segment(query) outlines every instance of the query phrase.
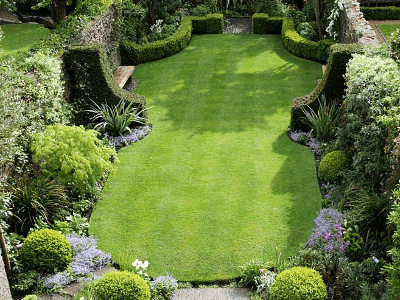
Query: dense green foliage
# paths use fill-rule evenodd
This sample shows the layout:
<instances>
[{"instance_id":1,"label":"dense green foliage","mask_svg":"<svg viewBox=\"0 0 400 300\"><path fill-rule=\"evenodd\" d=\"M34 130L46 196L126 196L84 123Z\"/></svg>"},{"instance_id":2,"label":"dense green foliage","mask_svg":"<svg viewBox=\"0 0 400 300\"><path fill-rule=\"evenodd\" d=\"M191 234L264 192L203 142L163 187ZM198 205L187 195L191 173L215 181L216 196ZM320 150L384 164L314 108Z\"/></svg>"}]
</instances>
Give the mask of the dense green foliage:
<instances>
[{"instance_id":1,"label":"dense green foliage","mask_svg":"<svg viewBox=\"0 0 400 300\"><path fill-rule=\"evenodd\" d=\"M60 233L56 231L48 229L42 229L30 233L24 241L20 251L20 256L24 263L24 264L28 269L36 271L43 274L49 274L64 270L68 264L72 261L72 249L68 239Z\"/></svg>"},{"instance_id":2,"label":"dense green foliage","mask_svg":"<svg viewBox=\"0 0 400 300\"><path fill-rule=\"evenodd\" d=\"M308 95L294 100L292 104L291 115L291 123L290 125L292 130L302 130L306 131L311 129L309 126L303 122L304 114L302 108L307 105L315 111L318 110L319 103L317 99L324 95L328 104L335 103L340 107L345 91L345 82L344 75L346 71L347 62L351 59L353 53L363 53L363 48L361 45L351 44L336 44L331 46L331 52L328 60L327 67L322 78L316 88Z\"/></svg>"},{"instance_id":3,"label":"dense green foliage","mask_svg":"<svg viewBox=\"0 0 400 300\"><path fill-rule=\"evenodd\" d=\"M171 56L183 50L189 44L192 34L201 34L205 33L218 34L223 32L224 22L223 16L219 14L212 14L205 17L195 17L183 18L179 27L173 35L163 40L158 41L142 45L139 45L133 42L123 41L121 44L121 53L123 64L129 65L130 64L137 64L156 60Z\"/></svg>"},{"instance_id":4,"label":"dense green foliage","mask_svg":"<svg viewBox=\"0 0 400 300\"><path fill-rule=\"evenodd\" d=\"M391 288L392 299L396 299L400 293L400 245L400 190L398 187L393 193L395 200L391 211L388 218L389 224L394 227L393 242L393 248L389 252L389 254L392 262L385 266L384 270L387 275L387 279Z\"/></svg>"},{"instance_id":5,"label":"dense green foliage","mask_svg":"<svg viewBox=\"0 0 400 300\"><path fill-rule=\"evenodd\" d=\"M25 234L38 223L39 218L49 224L53 223L54 219L69 206L69 202L65 192L65 188L56 181L55 180L51 181L46 178L34 175L22 174L10 179L7 185L6 190L11 194L11 198L13 205L13 214L9 223L15 231L21 234Z\"/></svg>"},{"instance_id":6,"label":"dense green foliage","mask_svg":"<svg viewBox=\"0 0 400 300\"><path fill-rule=\"evenodd\" d=\"M69 77L69 81L71 97L75 110L75 124L87 124L91 117L90 113L86 110L91 110L92 100L99 105L103 103L111 105L115 105L122 99L132 103L142 111L144 111L145 101L144 97L121 89L113 77L105 52L104 46L100 44L89 44L81 46L71 46L63 57L66 67L66 71ZM141 117L146 117L144 113Z\"/></svg>"},{"instance_id":7,"label":"dense green foliage","mask_svg":"<svg viewBox=\"0 0 400 300\"><path fill-rule=\"evenodd\" d=\"M105 274L95 283L94 288L94 296L99 299L126 300L150 300L150 288L143 278L136 274L126 271L113 271Z\"/></svg>"},{"instance_id":8,"label":"dense green foliage","mask_svg":"<svg viewBox=\"0 0 400 300\"><path fill-rule=\"evenodd\" d=\"M121 162L116 173L109 176L101 198L95 205L91 218L90 233L98 238L99 247L111 254L123 269L132 269L131 263L137 258L150 260L149 275L153 277L169 272L181 280L206 281L234 278L240 275L237 267L245 262L260 256L271 257L276 253L275 246L285 256L292 255L309 236L316 211L320 209L320 198L313 156L306 148L291 142L286 132L289 121L290 98L309 92L314 87L321 72L321 65L291 55L282 46L279 35L224 34L220 35L194 35L190 44L185 50L167 59L140 65L135 69L134 77L140 80L136 92L147 97L149 107L149 121L153 126L153 132L138 144L119 150L118 155Z\"/></svg>"},{"instance_id":9,"label":"dense green foliage","mask_svg":"<svg viewBox=\"0 0 400 300\"><path fill-rule=\"evenodd\" d=\"M361 11L363 14L366 20L399 20L400 18L400 7L390 6L386 7L361 7Z\"/></svg>"},{"instance_id":10,"label":"dense green foliage","mask_svg":"<svg viewBox=\"0 0 400 300\"><path fill-rule=\"evenodd\" d=\"M281 17L269 17L269 15L264 13L257 13L259 14L254 14L252 17L252 32L255 34L274 34L281 33L282 27L282 23L283 21Z\"/></svg>"},{"instance_id":11,"label":"dense green foliage","mask_svg":"<svg viewBox=\"0 0 400 300\"><path fill-rule=\"evenodd\" d=\"M331 182L336 181L339 177L341 172L345 171L348 167L349 164L347 154L343 151L337 150L329 153L324 156L321 161L318 167L318 174L320 179L324 181Z\"/></svg>"},{"instance_id":12,"label":"dense green foliage","mask_svg":"<svg viewBox=\"0 0 400 300\"><path fill-rule=\"evenodd\" d=\"M327 298L326 288L321 276L318 272L313 269L304 267L294 267L278 274L272 287L270 293L270 300L322 300Z\"/></svg>"},{"instance_id":13,"label":"dense green foliage","mask_svg":"<svg viewBox=\"0 0 400 300\"><path fill-rule=\"evenodd\" d=\"M351 175L354 179L376 188L382 186L388 177L390 169L390 155L389 151L393 148L400 124L399 110L400 90L400 77L397 65L391 58L378 55L371 56L367 55L354 54L353 59L349 62L345 78L347 86L345 100L343 104L343 115L339 131L340 147L350 153L352 169Z\"/></svg>"},{"instance_id":14,"label":"dense green foliage","mask_svg":"<svg viewBox=\"0 0 400 300\"><path fill-rule=\"evenodd\" d=\"M100 183L114 167L111 160L116 158L115 150L104 145L103 141L99 140L97 137L99 133L93 130L86 130L81 126L65 126L57 124L48 126L44 132L39 132L33 135L33 139L31 144L32 158L34 162L39 164L42 169L43 174L53 179L58 179L64 186L79 190L83 193L90 192L96 184Z\"/></svg>"},{"instance_id":15,"label":"dense green foliage","mask_svg":"<svg viewBox=\"0 0 400 300\"><path fill-rule=\"evenodd\" d=\"M330 51L329 47L335 43L333 40L321 40L317 42L311 41L302 37L297 33L295 29L293 20L288 18L283 18L282 31L282 41L287 50L293 54L300 57L319 62L324 63L328 60L329 55Z\"/></svg>"},{"instance_id":16,"label":"dense green foliage","mask_svg":"<svg viewBox=\"0 0 400 300\"><path fill-rule=\"evenodd\" d=\"M191 17L192 24L193 30L193 34L220 34L223 32L224 24L224 18L222 14L211 14L204 17Z\"/></svg>"},{"instance_id":17,"label":"dense green foliage","mask_svg":"<svg viewBox=\"0 0 400 300\"><path fill-rule=\"evenodd\" d=\"M167 57L175 54L179 52L186 47L189 43L191 38L192 30L192 21L188 18L184 18L176 32L171 36L166 39L159 41L142 45L139 45L133 42L121 42L121 55L123 64L128 65L134 65Z\"/></svg>"}]
</instances>

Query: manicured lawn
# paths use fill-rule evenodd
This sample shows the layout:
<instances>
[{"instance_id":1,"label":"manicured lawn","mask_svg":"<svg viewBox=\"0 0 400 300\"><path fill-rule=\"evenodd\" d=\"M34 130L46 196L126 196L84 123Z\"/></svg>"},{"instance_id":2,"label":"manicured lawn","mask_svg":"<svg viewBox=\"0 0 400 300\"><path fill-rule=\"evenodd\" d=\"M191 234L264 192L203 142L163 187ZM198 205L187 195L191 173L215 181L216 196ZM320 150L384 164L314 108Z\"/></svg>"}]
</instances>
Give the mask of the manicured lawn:
<instances>
[{"instance_id":1,"label":"manicured lawn","mask_svg":"<svg viewBox=\"0 0 400 300\"><path fill-rule=\"evenodd\" d=\"M42 38L48 35L51 31L43 26L42 24L27 24L18 24L2 25L1 28L3 31L3 37L1 40L1 50L3 51L0 55L14 54L20 51L26 51L36 43Z\"/></svg>"},{"instance_id":2,"label":"manicured lawn","mask_svg":"<svg viewBox=\"0 0 400 300\"><path fill-rule=\"evenodd\" d=\"M149 108L149 120L154 126L151 134L142 141L119 151L120 164L116 173L110 176L103 191L102 198L96 205L92 215L90 232L98 239L99 248L112 253L113 258L124 268L129 268L135 259L150 261L149 274L154 277L167 271L183 281L210 281L237 277L240 273L238 267L251 259L260 258L272 261L278 251L287 256L295 253L310 235L316 214L320 207L320 198L313 155L308 149L290 141L286 133L290 118L290 103L294 97L306 94L315 87L317 78L321 76L321 65L292 56L283 48L279 35L236 34L232 35L208 35L194 36L189 47L179 54L160 61L139 65L133 76L140 79L137 93L146 96Z\"/></svg>"},{"instance_id":3,"label":"manicured lawn","mask_svg":"<svg viewBox=\"0 0 400 300\"><path fill-rule=\"evenodd\" d=\"M400 28L400 24L380 24L379 27L381 31L388 41L390 41L391 35L391 33L395 31L398 28Z\"/></svg>"}]
</instances>

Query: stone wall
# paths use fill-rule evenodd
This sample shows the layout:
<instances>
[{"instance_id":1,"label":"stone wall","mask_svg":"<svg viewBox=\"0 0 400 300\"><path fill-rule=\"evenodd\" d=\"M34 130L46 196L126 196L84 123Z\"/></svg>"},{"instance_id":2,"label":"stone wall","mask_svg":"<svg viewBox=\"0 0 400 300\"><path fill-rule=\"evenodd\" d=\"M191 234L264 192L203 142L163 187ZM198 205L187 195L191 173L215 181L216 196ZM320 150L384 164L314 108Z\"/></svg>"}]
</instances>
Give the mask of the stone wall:
<instances>
[{"instance_id":1,"label":"stone wall","mask_svg":"<svg viewBox=\"0 0 400 300\"><path fill-rule=\"evenodd\" d=\"M107 54L111 64L114 66L119 66L121 63L119 52L114 39L113 32L113 25L117 17L115 6L111 6L104 14L98 17L90 23L90 24L80 35L76 41L83 44L88 43L100 43L104 45Z\"/></svg>"},{"instance_id":2,"label":"stone wall","mask_svg":"<svg viewBox=\"0 0 400 300\"><path fill-rule=\"evenodd\" d=\"M12 299L11 294L9 287L8 280L7 278L5 269L3 259L1 252L1 248L0 250L0 300L10 300Z\"/></svg>"},{"instance_id":3,"label":"stone wall","mask_svg":"<svg viewBox=\"0 0 400 300\"><path fill-rule=\"evenodd\" d=\"M345 8L341 11L340 18L341 28L339 38L340 43L354 43L367 45L371 45L378 44L378 40L374 31L369 24L365 19L360 9L360 5L357 1L353 0L350 4L345 6Z\"/></svg>"}]
</instances>

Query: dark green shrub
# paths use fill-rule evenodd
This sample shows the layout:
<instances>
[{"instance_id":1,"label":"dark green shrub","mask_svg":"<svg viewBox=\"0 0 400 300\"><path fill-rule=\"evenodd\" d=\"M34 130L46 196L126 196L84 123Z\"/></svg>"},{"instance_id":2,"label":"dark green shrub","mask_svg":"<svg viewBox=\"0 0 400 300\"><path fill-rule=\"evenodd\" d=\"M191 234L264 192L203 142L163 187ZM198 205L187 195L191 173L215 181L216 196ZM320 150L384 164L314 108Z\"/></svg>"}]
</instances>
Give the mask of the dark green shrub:
<instances>
[{"instance_id":1,"label":"dark green shrub","mask_svg":"<svg viewBox=\"0 0 400 300\"><path fill-rule=\"evenodd\" d=\"M224 24L224 19L222 14L211 14L204 17L191 17L192 24L193 30L193 34L220 34L223 32Z\"/></svg>"},{"instance_id":2,"label":"dark green shrub","mask_svg":"<svg viewBox=\"0 0 400 300\"><path fill-rule=\"evenodd\" d=\"M291 53L297 56L301 57L318 62L324 63L328 60L330 51L330 46L336 43L332 40L322 40L318 42L311 41L302 37L297 33L295 29L293 19L283 18L282 31L282 41L287 50Z\"/></svg>"},{"instance_id":3,"label":"dark green shrub","mask_svg":"<svg viewBox=\"0 0 400 300\"><path fill-rule=\"evenodd\" d=\"M399 20L400 18L400 7L392 7L388 6L390 7L361 7L361 11L363 14L365 19L368 20Z\"/></svg>"},{"instance_id":4,"label":"dark green shrub","mask_svg":"<svg viewBox=\"0 0 400 300\"><path fill-rule=\"evenodd\" d=\"M133 65L156 60L171 56L183 50L190 42L192 31L192 23L190 18L183 18L179 27L173 35L163 40L141 45L131 42L122 42L120 50L121 52L122 63L126 65Z\"/></svg>"},{"instance_id":5,"label":"dark green shrub","mask_svg":"<svg viewBox=\"0 0 400 300\"><path fill-rule=\"evenodd\" d=\"M102 278L97 281L94 286L94 294L96 298L106 300L150 300L150 288L146 281L138 275L127 271L112 271L102 276Z\"/></svg>"},{"instance_id":6,"label":"dark green shrub","mask_svg":"<svg viewBox=\"0 0 400 300\"><path fill-rule=\"evenodd\" d=\"M318 168L318 174L320 179L324 181L331 182L337 180L339 177L341 172L345 171L349 165L349 160L347 154L343 151L337 150L329 153L324 156L321 161Z\"/></svg>"},{"instance_id":7,"label":"dark green shrub","mask_svg":"<svg viewBox=\"0 0 400 300\"><path fill-rule=\"evenodd\" d=\"M281 33L282 27L282 23L283 21L281 17L269 17L268 14L260 13L252 15L252 30L254 34L276 34Z\"/></svg>"},{"instance_id":8,"label":"dark green shrub","mask_svg":"<svg viewBox=\"0 0 400 300\"><path fill-rule=\"evenodd\" d=\"M327 299L327 294L325 285L320 274L313 269L302 267L294 267L278 274L272 287L270 293L270 300L318 300Z\"/></svg>"},{"instance_id":9,"label":"dark green shrub","mask_svg":"<svg viewBox=\"0 0 400 300\"><path fill-rule=\"evenodd\" d=\"M299 34L300 36L312 41L318 41L318 33L317 26L316 22L302 22L297 26L296 30Z\"/></svg>"},{"instance_id":10,"label":"dark green shrub","mask_svg":"<svg viewBox=\"0 0 400 300\"><path fill-rule=\"evenodd\" d=\"M70 90L70 98L72 99L75 110L75 123L86 125L90 119L88 111L91 107L93 101L99 104L105 103L108 104L117 104L121 98L134 103L142 111L145 107L145 99L141 96L121 89L113 77L112 72L106 57L104 46L100 44L89 44L81 46L71 46L63 57L69 79L68 85Z\"/></svg>"},{"instance_id":11,"label":"dark green shrub","mask_svg":"<svg viewBox=\"0 0 400 300\"><path fill-rule=\"evenodd\" d=\"M352 44L336 44L331 46L331 52L328 61L326 70L318 86L308 95L294 100L292 104L291 117L291 129L296 130L309 131L310 127L302 121L304 117L302 107L306 105L310 106L314 110L318 110L318 99L323 93L325 96L328 104L335 102L337 106L341 105L342 99L345 91L345 82L344 75L346 72L346 68L347 64L351 58L353 53L363 53L363 49L362 45Z\"/></svg>"},{"instance_id":12,"label":"dark green shrub","mask_svg":"<svg viewBox=\"0 0 400 300\"><path fill-rule=\"evenodd\" d=\"M67 209L69 205L68 197L66 195L64 187L54 180L52 181L44 177L29 176L22 174L10 180L10 181L7 185L7 190L11 193L11 197L13 206L13 215L10 221L10 225L20 234L26 234L36 223L39 217L43 219L46 223L51 224L54 220L56 216Z\"/></svg>"},{"instance_id":13,"label":"dark green shrub","mask_svg":"<svg viewBox=\"0 0 400 300\"><path fill-rule=\"evenodd\" d=\"M20 256L24 263L27 269L36 271L43 274L49 274L64 270L72 260L72 248L67 238L60 233L56 231L48 229L43 229L32 232L28 235L23 244L20 251Z\"/></svg>"}]
</instances>

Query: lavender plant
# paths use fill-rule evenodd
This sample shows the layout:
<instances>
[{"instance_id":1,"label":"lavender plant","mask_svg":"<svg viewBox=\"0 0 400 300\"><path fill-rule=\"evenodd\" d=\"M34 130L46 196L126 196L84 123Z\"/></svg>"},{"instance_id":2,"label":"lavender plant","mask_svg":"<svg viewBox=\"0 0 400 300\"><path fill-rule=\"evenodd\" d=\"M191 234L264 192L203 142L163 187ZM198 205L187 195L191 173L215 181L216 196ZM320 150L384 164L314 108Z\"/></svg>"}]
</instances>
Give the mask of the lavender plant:
<instances>
[{"instance_id":1,"label":"lavender plant","mask_svg":"<svg viewBox=\"0 0 400 300\"><path fill-rule=\"evenodd\" d=\"M313 153L317 155L321 155L320 145L319 144L316 140L316 139L311 136L311 133L308 133L300 131L291 131L289 135L292 140L299 143L304 145L310 148Z\"/></svg>"},{"instance_id":2,"label":"lavender plant","mask_svg":"<svg viewBox=\"0 0 400 300\"><path fill-rule=\"evenodd\" d=\"M127 145L135 143L139 141L149 134L151 132L152 128L149 124L145 126L141 126L135 129L132 129L130 133L126 135L122 136L118 136L116 137L110 136L109 139L110 143L116 148L120 148Z\"/></svg>"},{"instance_id":3,"label":"lavender plant","mask_svg":"<svg viewBox=\"0 0 400 300\"><path fill-rule=\"evenodd\" d=\"M97 240L92 237L82 237L75 235L67 235L67 238L71 245L73 253L73 261L67 270L58 273L54 275L45 276L40 278L43 286L51 291L59 291L65 286L73 282L80 281L87 281L93 279L95 279L93 274L94 272L111 263L111 253L106 254L101 250L97 248Z\"/></svg>"},{"instance_id":4,"label":"lavender plant","mask_svg":"<svg viewBox=\"0 0 400 300\"><path fill-rule=\"evenodd\" d=\"M151 289L151 300L171 300L175 298L178 285L177 281L173 276L166 273L166 275L164 276L160 276L155 279L150 283Z\"/></svg>"},{"instance_id":5,"label":"lavender plant","mask_svg":"<svg viewBox=\"0 0 400 300\"><path fill-rule=\"evenodd\" d=\"M343 252L349 245L349 241L344 241L343 237L343 233L341 223L344 217L341 213L336 210L332 208L325 208L321 210L319 215L314 219L315 227L313 233L305 245L311 248L320 250L324 252L339 253Z\"/></svg>"}]
</instances>

